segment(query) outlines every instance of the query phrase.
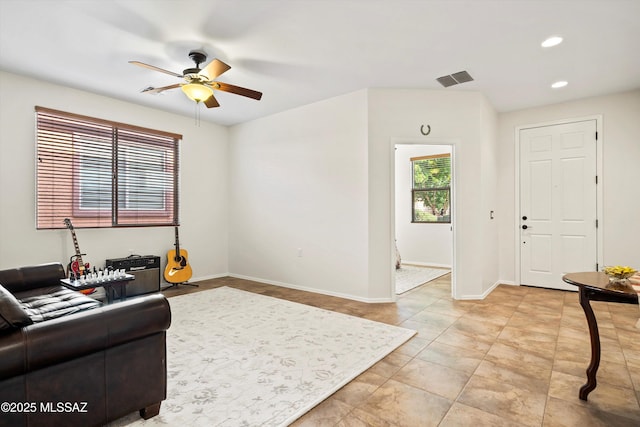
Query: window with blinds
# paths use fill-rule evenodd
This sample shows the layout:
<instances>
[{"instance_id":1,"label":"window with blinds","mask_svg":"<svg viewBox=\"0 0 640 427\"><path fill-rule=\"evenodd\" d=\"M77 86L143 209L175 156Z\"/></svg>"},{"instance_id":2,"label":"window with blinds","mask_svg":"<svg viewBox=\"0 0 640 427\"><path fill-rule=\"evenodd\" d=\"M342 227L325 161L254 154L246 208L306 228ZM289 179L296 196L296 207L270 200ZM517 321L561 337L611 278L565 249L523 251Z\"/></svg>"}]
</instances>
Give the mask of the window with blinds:
<instances>
[{"instance_id":1,"label":"window with blinds","mask_svg":"<svg viewBox=\"0 0 640 427\"><path fill-rule=\"evenodd\" d=\"M65 228L64 219L69 218L75 227L106 227L178 225L178 207L179 147L180 135L57 111L36 106L37 134L36 188L37 229Z\"/></svg>"},{"instance_id":2,"label":"window with blinds","mask_svg":"<svg viewBox=\"0 0 640 427\"><path fill-rule=\"evenodd\" d=\"M451 223L450 200L451 174L451 158L450 153L411 158L412 170L412 223Z\"/></svg>"}]
</instances>

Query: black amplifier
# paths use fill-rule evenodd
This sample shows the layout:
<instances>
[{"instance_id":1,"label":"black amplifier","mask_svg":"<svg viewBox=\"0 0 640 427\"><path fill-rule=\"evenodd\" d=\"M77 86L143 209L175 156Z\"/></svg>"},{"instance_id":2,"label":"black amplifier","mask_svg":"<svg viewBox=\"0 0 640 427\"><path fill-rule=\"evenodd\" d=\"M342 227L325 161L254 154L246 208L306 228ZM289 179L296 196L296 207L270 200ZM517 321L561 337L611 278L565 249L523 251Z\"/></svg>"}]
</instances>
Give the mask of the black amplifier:
<instances>
[{"instance_id":1,"label":"black amplifier","mask_svg":"<svg viewBox=\"0 0 640 427\"><path fill-rule=\"evenodd\" d=\"M126 284L126 296L128 297L146 294L160 291L160 257L151 255L144 256L135 255L124 258L112 259L107 259L105 263L107 268L119 269L123 269L128 273L134 275L136 279Z\"/></svg>"},{"instance_id":2,"label":"black amplifier","mask_svg":"<svg viewBox=\"0 0 640 427\"><path fill-rule=\"evenodd\" d=\"M150 268L160 268L160 257L156 256L149 255L145 256L134 255L126 258L110 259L106 259L106 267L111 267L114 269L125 269L126 271L147 269Z\"/></svg>"}]
</instances>

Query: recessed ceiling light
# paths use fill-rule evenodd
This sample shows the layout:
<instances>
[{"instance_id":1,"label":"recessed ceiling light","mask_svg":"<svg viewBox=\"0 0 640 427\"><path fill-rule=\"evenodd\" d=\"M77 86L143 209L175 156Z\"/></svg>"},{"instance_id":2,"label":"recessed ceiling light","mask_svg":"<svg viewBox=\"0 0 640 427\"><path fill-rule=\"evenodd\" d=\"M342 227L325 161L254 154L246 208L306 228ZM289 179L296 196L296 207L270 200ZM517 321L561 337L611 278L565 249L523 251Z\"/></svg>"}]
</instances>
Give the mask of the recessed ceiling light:
<instances>
[{"instance_id":1,"label":"recessed ceiling light","mask_svg":"<svg viewBox=\"0 0 640 427\"><path fill-rule=\"evenodd\" d=\"M563 38L559 36L552 36L543 41L541 44L542 47L550 47L555 46L559 44L563 41Z\"/></svg>"},{"instance_id":2,"label":"recessed ceiling light","mask_svg":"<svg viewBox=\"0 0 640 427\"><path fill-rule=\"evenodd\" d=\"M567 86L568 82L566 81L557 81L552 84L551 87L555 89L560 88Z\"/></svg>"}]
</instances>

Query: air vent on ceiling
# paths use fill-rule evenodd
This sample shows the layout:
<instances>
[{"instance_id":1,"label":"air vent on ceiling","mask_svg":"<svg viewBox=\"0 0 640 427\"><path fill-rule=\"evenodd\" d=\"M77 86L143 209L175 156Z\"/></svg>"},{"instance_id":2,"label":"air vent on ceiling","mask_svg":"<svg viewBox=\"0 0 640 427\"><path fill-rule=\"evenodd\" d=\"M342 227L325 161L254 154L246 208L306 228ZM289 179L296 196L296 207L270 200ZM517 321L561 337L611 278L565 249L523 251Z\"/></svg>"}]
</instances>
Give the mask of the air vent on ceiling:
<instances>
[{"instance_id":1,"label":"air vent on ceiling","mask_svg":"<svg viewBox=\"0 0 640 427\"><path fill-rule=\"evenodd\" d=\"M468 82L474 80L467 71L462 71L449 75L443 76L436 79L443 87L447 87L462 83Z\"/></svg>"}]
</instances>

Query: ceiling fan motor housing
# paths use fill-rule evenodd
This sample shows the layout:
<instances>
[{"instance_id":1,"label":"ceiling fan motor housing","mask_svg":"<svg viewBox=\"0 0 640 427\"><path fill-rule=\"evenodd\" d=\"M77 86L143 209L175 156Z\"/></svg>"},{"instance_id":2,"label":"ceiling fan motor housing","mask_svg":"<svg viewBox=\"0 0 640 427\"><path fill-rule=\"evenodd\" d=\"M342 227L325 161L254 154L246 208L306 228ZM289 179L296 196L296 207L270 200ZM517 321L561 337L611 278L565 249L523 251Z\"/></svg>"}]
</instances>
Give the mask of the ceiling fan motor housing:
<instances>
[{"instance_id":1,"label":"ceiling fan motor housing","mask_svg":"<svg viewBox=\"0 0 640 427\"><path fill-rule=\"evenodd\" d=\"M207 57L206 53L202 51L198 50L193 50L189 52L189 57L196 63L196 68L188 68L183 71L183 76L187 77L188 76L192 78L196 78L199 72L201 71L200 64L205 62Z\"/></svg>"},{"instance_id":2,"label":"ceiling fan motor housing","mask_svg":"<svg viewBox=\"0 0 640 427\"><path fill-rule=\"evenodd\" d=\"M200 64L205 62L207 58L207 56L205 52L200 50L193 50L189 52L189 56L196 64L196 66L198 69Z\"/></svg>"}]
</instances>

